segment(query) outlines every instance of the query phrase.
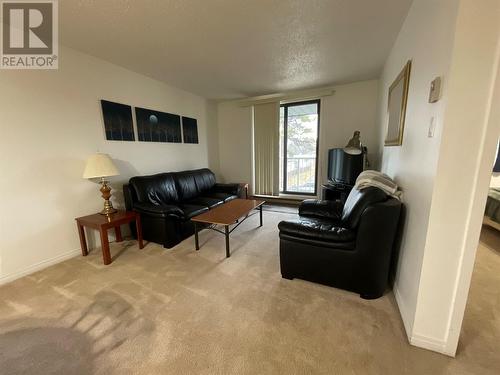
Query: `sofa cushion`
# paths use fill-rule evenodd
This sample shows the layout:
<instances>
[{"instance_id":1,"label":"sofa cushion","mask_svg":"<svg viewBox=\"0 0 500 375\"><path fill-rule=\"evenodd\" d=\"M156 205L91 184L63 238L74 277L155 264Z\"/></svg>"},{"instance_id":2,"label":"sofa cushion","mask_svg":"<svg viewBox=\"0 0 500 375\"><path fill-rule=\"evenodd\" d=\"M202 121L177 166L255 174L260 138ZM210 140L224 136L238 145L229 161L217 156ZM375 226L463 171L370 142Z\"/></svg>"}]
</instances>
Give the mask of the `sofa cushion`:
<instances>
[{"instance_id":1,"label":"sofa cushion","mask_svg":"<svg viewBox=\"0 0 500 375\"><path fill-rule=\"evenodd\" d=\"M177 172L173 174L175 181L179 198L181 201L186 202L191 199L199 195L195 180L194 175L191 171L186 171L182 172Z\"/></svg>"},{"instance_id":2,"label":"sofa cushion","mask_svg":"<svg viewBox=\"0 0 500 375\"><path fill-rule=\"evenodd\" d=\"M215 193L222 193L240 196L242 196L243 190L244 189L242 184L234 183L216 183L213 187L210 192L210 194Z\"/></svg>"},{"instance_id":3,"label":"sofa cushion","mask_svg":"<svg viewBox=\"0 0 500 375\"><path fill-rule=\"evenodd\" d=\"M292 236L302 238L329 242L342 243L352 243L354 249L354 242L356 238L356 233L354 230L338 226L333 221L302 217L301 218L294 220L281 221L278 226L280 232Z\"/></svg>"},{"instance_id":4,"label":"sofa cushion","mask_svg":"<svg viewBox=\"0 0 500 375\"><path fill-rule=\"evenodd\" d=\"M215 174L210 170L206 168L192 171L191 172L193 175L197 188L198 194L202 194L211 190L212 190L216 182Z\"/></svg>"},{"instance_id":5,"label":"sofa cushion","mask_svg":"<svg viewBox=\"0 0 500 375\"><path fill-rule=\"evenodd\" d=\"M197 197L195 198L190 200L186 202L188 204L204 206L211 208L213 208L224 203L224 201L220 199L208 197Z\"/></svg>"},{"instance_id":6,"label":"sofa cushion","mask_svg":"<svg viewBox=\"0 0 500 375\"><path fill-rule=\"evenodd\" d=\"M217 193L212 192L208 193L205 193L204 196L208 198L214 198L219 199L225 202L238 198L238 195L231 194L225 193Z\"/></svg>"},{"instance_id":7,"label":"sofa cushion","mask_svg":"<svg viewBox=\"0 0 500 375\"><path fill-rule=\"evenodd\" d=\"M132 188L138 202L145 203L151 203L157 205L166 205L178 202L179 199L173 174L169 173L163 173L147 176L138 176L130 179L129 184Z\"/></svg>"},{"instance_id":8,"label":"sofa cushion","mask_svg":"<svg viewBox=\"0 0 500 375\"><path fill-rule=\"evenodd\" d=\"M360 190L353 188L350 193L344 205L341 218L343 225L349 228L354 228L357 226L364 211L369 205L387 200L387 196L385 192L378 188L374 187L370 187Z\"/></svg>"},{"instance_id":9,"label":"sofa cushion","mask_svg":"<svg viewBox=\"0 0 500 375\"><path fill-rule=\"evenodd\" d=\"M163 217L163 218L171 216L182 217L184 214L182 210L178 206L174 205L157 205L150 203L146 203L136 202L133 207L134 211L150 216L159 217Z\"/></svg>"},{"instance_id":10,"label":"sofa cushion","mask_svg":"<svg viewBox=\"0 0 500 375\"><path fill-rule=\"evenodd\" d=\"M192 198L212 191L216 183L215 174L210 170L206 168L202 169L178 172L174 174L177 185L178 193L181 200L186 202Z\"/></svg>"},{"instance_id":11,"label":"sofa cushion","mask_svg":"<svg viewBox=\"0 0 500 375\"><path fill-rule=\"evenodd\" d=\"M191 204L180 204L179 207L181 211L182 209L183 215L182 219L187 220L191 219L191 218L204 212L208 211L208 207L206 206L197 205Z\"/></svg>"}]
</instances>

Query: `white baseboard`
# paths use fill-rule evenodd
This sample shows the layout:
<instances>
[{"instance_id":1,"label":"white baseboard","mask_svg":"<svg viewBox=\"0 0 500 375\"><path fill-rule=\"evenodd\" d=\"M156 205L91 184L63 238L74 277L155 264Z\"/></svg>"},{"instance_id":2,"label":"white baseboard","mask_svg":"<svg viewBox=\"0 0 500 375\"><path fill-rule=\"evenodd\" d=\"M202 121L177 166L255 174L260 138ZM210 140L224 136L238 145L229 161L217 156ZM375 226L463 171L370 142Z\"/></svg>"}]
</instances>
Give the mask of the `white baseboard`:
<instances>
[{"instance_id":1,"label":"white baseboard","mask_svg":"<svg viewBox=\"0 0 500 375\"><path fill-rule=\"evenodd\" d=\"M0 277L0 285L2 285L13 281L17 279L28 275L53 265L81 254L81 249L70 251L49 259L44 260L40 262L27 267L18 271Z\"/></svg>"},{"instance_id":2,"label":"white baseboard","mask_svg":"<svg viewBox=\"0 0 500 375\"><path fill-rule=\"evenodd\" d=\"M406 305L403 298L402 298L399 290L396 284L393 287L393 292L398 306L403 323L408 339L408 340L411 344L412 330L413 322L411 321L410 314Z\"/></svg>"},{"instance_id":3,"label":"white baseboard","mask_svg":"<svg viewBox=\"0 0 500 375\"><path fill-rule=\"evenodd\" d=\"M395 296L408 339L409 343L414 346L433 351L450 356L454 357L454 354L447 352L447 343L443 340L437 339L423 335L418 334L413 332L413 323L410 317L410 313L407 306L405 305L404 300L401 296L400 292L396 285L394 285L393 290Z\"/></svg>"},{"instance_id":4,"label":"white baseboard","mask_svg":"<svg viewBox=\"0 0 500 375\"><path fill-rule=\"evenodd\" d=\"M413 334L410 339L410 344L418 347L433 351L453 357L454 356L446 351L446 345L447 343L443 340L441 340L426 336L417 334Z\"/></svg>"}]
</instances>

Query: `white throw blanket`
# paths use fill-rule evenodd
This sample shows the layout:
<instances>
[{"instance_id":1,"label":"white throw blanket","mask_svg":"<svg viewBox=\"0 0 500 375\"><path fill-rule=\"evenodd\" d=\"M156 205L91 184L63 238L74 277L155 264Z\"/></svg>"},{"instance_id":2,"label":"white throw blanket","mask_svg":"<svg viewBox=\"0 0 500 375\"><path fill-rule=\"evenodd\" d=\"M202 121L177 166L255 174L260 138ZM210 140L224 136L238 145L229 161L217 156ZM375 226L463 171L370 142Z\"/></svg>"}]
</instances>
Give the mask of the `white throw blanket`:
<instances>
[{"instance_id":1,"label":"white throw blanket","mask_svg":"<svg viewBox=\"0 0 500 375\"><path fill-rule=\"evenodd\" d=\"M366 188L371 186L379 188L389 195L401 201L402 191L398 187L398 186L390 177L383 173L377 171L371 170L366 170L361 173L356 180L355 186L358 190L362 190Z\"/></svg>"}]
</instances>

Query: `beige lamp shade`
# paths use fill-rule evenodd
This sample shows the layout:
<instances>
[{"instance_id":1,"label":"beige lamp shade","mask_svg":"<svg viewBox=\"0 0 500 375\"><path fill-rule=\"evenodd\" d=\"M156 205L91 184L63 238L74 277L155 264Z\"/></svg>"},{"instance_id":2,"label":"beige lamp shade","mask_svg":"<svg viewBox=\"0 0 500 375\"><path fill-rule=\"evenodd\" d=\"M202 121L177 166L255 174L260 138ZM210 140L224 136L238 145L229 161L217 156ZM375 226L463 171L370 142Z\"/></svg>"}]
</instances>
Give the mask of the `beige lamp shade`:
<instances>
[{"instance_id":1,"label":"beige lamp shade","mask_svg":"<svg viewBox=\"0 0 500 375\"><path fill-rule=\"evenodd\" d=\"M113 176L119 175L119 173L111 158L108 154L100 153L96 153L88 158L84 172L82 177L88 179L93 178L97 178Z\"/></svg>"}]
</instances>

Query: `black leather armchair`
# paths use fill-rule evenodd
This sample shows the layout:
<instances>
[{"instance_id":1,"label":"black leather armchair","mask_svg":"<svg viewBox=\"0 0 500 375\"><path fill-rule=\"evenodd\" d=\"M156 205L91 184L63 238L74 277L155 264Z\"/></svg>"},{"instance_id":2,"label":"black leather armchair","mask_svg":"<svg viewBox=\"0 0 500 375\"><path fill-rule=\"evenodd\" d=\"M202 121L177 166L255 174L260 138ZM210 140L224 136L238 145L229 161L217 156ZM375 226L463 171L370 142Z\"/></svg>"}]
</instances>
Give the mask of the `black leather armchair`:
<instances>
[{"instance_id":1,"label":"black leather armchair","mask_svg":"<svg viewBox=\"0 0 500 375\"><path fill-rule=\"evenodd\" d=\"M206 168L204 169L159 174L147 176L139 176L131 178L128 185L123 186L126 208L140 213L142 222L143 238L148 241L159 243L167 248L171 248L194 233L194 228L190 218L230 200L241 197L243 193L239 184L223 184L217 183L213 172ZM132 234L136 236L135 227L132 224Z\"/></svg>"},{"instance_id":2,"label":"black leather armchair","mask_svg":"<svg viewBox=\"0 0 500 375\"><path fill-rule=\"evenodd\" d=\"M366 299L373 299L382 296L387 286L392 255L400 217L401 201L388 196L379 188L372 187L362 190L353 189L344 205L339 201L305 200L299 208L299 219L279 222L281 276L287 279L299 278L321 283L356 292Z\"/></svg>"}]
</instances>

